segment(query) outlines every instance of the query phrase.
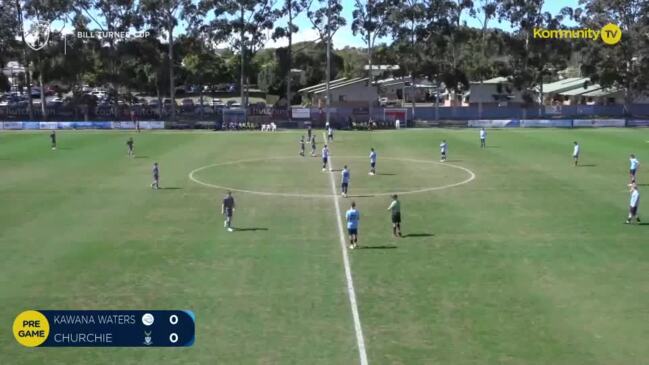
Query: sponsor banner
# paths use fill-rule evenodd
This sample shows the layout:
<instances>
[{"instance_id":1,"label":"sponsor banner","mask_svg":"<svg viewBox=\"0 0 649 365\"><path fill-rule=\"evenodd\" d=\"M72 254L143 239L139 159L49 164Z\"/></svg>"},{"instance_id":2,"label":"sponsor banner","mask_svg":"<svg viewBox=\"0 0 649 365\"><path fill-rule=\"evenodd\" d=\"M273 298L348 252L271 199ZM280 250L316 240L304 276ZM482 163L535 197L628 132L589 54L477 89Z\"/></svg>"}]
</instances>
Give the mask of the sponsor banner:
<instances>
[{"instance_id":1,"label":"sponsor banner","mask_svg":"<svg viewBox=\"0 0 649 365\"><path fill-rule=\"evenodd\" d=\"M143 121L139 122L140 129L164 129L165 127L165 122L161 121Z\"/></svg>"},{"instance_id":2,"label":"sponsor banner","mask_svg":"<svg viewBox=\"0 0 649 365\"><path fill-rule=\"evenodd\" d=\"M573 122L573 127L595 127L593 128L602 127L625 127L626 121L623 119L601 119L597 120L591 119L574 119Z\"/></svg>"},{"instance_id":3,"label":"sponsor banner","mask_svg":"<svg viewBox=\"0 0 649 365\"><path fill-rule=\"evenodd\" d=\"M649 127L649 120L641 120L635 119L631 119L627 121L627 126L632 127Z\"/></svg>"},{"instance_id":4,"label":"sponsor banner","mask_svg":"<svg viewBox=\"0 0 649 365\"><path fill-rule=\"evenodd\" d=\"M69 129L73 128L73 122L58 122L58 129Z\"/></svg>"},{"instance_id":5,"label":"sponsor banner","mask_svg":"<svg viewBox=\"0 0 649 365\"><path fill-rule=\"evenodd\" d=\"M573 120L556 119L556 120L532 119L525 119L520 121L520 126L524 128L528 128L532 127L533 128L540 127L563 128L568 128L572 127Z\"/></svg>"},{"instance_id":6,"label":"sponsor banner","mask_svg":"<svg viewBox=\"0 0 649 365\"><path fill-rule=\"evenodd\" d=\"M100 122L93 122L93 128L102 129L111 129L112 127L112 122L104 121Z\"/></svg>"},{"instance_id":7,"label":"sponsor banner","mask_svg":"<svg viewBox=\"0 0 649 365\"><path fill-rule=\"evenodd\" d=\"M16 130L23 129L23 122L3 122L3 129L12 130Z\"/></svg>"},{"instance_id":8,"label":"sponsor banner","mask_svg":"<svg viewBox=\"0 0 649 365\"><path fill-rule=\"evenodd\" d=\"M293 108L292 111L292 118L297 119L310 119L311 114L311 110L308 108Z\"/></svg>"},{"instance_id":9,"label":"sponsor banner","mask_svg":"<svg viewBox=\"0 0 649 365\"><path fill-rule=\"evenodd\" d=\"M135 122L112 122L112 128L115 129L135 129Z\"/></svg>"},{"instance_id":10,"label":"sponsor banner","mask_svg":"<svg viewBox=\"0 0 649 365\"><path fill-rule=\"evenodd\" d=\"M504 128L519 127L520 125L519 120L468 120L468 127L491 128Z\"/></svg>"},{"instance_id":11,"label":"sponsor banner","mask_svg":"<svg viewBox=\"0 0 649 365\"><path fill-rule=\"evenodd\" d=\"M37 122L29 122L25 121L24 123L23 121L23 129L30 130L35 130L39 129L40 125L39 124L41 123Z\"/></svg>"},{"instance_id":12,"label":"sponsor banner","mask_svg":"<svg viewBox=\"0 0 649 365\"><path fill-rule=\"evenodd\" d=\"M39 129L48 130L57 129L58 127L58 122L40 122L39 125Z\"/></svg>"}]
</instances>

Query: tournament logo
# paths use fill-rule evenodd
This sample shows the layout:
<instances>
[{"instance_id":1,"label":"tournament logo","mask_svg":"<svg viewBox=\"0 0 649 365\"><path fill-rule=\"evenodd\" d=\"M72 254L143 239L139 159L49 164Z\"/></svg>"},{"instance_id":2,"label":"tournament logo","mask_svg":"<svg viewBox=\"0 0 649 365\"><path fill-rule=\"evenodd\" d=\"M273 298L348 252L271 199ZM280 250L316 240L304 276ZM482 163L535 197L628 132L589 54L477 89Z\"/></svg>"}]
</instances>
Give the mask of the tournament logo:
<instances>
[{"instance_id":1,"label":"tournament logo","mask_svg":"<svg viewBox=\"0 0 649 365\"><path fill-rule=\"evenodd\" d=\"M37 51L45 47L49 41L50 35L50 23L46 21L38 21L30 24L28 28L23 30L24 40L28 47L29 47L35 51Z\"/></svg>"}]
</instances>

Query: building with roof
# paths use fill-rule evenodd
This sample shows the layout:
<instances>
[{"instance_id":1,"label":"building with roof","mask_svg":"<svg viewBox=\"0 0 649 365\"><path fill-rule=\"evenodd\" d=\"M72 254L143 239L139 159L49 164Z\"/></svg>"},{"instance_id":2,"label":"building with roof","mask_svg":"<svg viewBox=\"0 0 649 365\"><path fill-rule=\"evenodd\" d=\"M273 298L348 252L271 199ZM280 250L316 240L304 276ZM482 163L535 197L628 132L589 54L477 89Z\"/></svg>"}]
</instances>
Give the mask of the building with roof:
<instances>
[{"instance_id":1,"label":"building with roof","mask_svg":"<svg viewBox=\"0 0 649 365\"><path fill-rule=\"evenodd\" d=\"M578 77L574 77L550 83L543 84L542 93L543 91L543 104L546 105L601 105L620 104L624 103L624 90L616 88L604 88L600 85L591 81L590 78Z\"/></svg>"},{"instance_id":2,"label":"building with roof","mask_svg":"<svg viewBox=\"0 0 649 365\"><path fill-rule=\"evenodd\" d=\"M469 105L498 106L505 106L515 104L523 104L524 102L522 90L518 90L506 77L497 77L487 80L470 82L470 90L466 96Z\"/></svg>"},{"instance_id":3,"label":"building with roof","mask_svg":"<svg viewBox=\"0 0 649 365\"><path fill-rule=\"evenodd\" d=\"M369 102L374 102L378 103L378 91L376 85L369 85L369 78L341 78L330 82L329 90L331 97L331 106L358 107L367 107ZM302 104L320 107L325 107L327 94L326 83L323 83L298 90L298 92L302 97Z\"/></svg>"}]
</instances>

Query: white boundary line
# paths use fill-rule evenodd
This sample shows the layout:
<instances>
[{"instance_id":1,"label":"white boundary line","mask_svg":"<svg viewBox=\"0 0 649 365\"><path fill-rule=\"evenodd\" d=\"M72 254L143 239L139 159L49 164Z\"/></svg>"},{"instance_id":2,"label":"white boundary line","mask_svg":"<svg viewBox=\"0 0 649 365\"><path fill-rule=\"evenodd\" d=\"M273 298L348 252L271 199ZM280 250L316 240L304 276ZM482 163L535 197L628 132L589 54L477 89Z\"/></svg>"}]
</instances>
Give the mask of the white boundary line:
<instances>
[{"instance_id":1,"label":"white boundary line","mask_svg":"<svg viewBox=\"0 0 649 365\"><path fill-rule=\"evenodd\" d=\"M332 197L334 201L336 218L337 222L340 241L347 284L347 290L351 308L360 360L360 365L368 365L368 362L364 339L356 298L348 252L346 246L341 215L342 214L335 185L334 174L330 171L333 170L333 165L331 156L329 156L329 171L326 172L328 174L331 185ZM323 139L326 140L326 136L323 132Z\"/></svg>"},{"instance_id":2,"label":"white boundary line","mask_svg":"<svg viewBox=\"0 0 649 365\"><path fill-rule=\"evenodd\" d=\"M207 165L192 170L188 175L190 180L196 183L207 187L244 193L266 196L278 196L304 198L329 198L337 195L321 194L309 194L291 193L269 192L257 191L242 189L207 183L199 180L194 175L198 172L212 167L237 164L242 163L275 160L281 160L294 159L297 157L291 156L275 157L237 160ZM402 161L420 163L437 164L461 170L465 172L469 175L466 179L457 183L450 184L407 191L400 191L381 193L366 193L367 195L378 196L390 196L394 194L403 195L420 193L446 189L466 184L474 180L476 177L475 173L467 168L461 166L429 160L421 160L406 158L400 158L382 157L381 159L385 160ZM354 156L337 156L341 158L352 159L365 159L368 157Z\"/></svg>"}]
</instances>

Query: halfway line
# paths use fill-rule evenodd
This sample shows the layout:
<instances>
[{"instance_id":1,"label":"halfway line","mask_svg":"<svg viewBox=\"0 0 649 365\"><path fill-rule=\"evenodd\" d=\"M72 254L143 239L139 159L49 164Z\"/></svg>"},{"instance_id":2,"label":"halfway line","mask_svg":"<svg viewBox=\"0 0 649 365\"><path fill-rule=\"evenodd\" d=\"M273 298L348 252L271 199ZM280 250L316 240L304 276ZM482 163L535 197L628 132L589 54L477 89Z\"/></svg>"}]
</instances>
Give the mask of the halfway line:
<instances>
[{"instance_id":1,"label":"halfway line","mask_svg":"<svg viewBox=\"0 0 649 365\"><path fill-rule=\"evenodd\" d=\"M360 365L368 365L368 361L366 351L363 333L358 309L348 253L346 246L340 207L336 190L334 178L332 173L328 171L328 173L331 185L332 195L334 202L339 235L347 284L347 290L352 312L352 313L360 360ZM329 166L330 170L333 170L331 155L329 155ZM327 135L323 132L324 141L327 141Z\"/></svg>"}]
</instances>

